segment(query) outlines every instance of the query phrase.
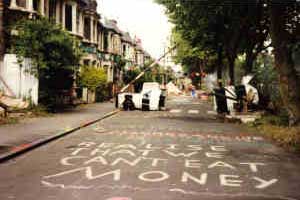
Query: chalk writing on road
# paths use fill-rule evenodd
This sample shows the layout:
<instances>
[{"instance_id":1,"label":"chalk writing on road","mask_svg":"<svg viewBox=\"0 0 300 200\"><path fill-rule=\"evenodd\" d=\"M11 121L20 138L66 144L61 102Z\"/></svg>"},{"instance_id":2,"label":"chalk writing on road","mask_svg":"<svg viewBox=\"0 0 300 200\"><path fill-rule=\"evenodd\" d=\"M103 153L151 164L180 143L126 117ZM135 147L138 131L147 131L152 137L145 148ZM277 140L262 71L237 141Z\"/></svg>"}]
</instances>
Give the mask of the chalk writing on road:
<instances>
[{"instance_id":1,"label":"chalk writing on road","mask_svg":"<svg viewBox=\"0 0 300 200\"><path fill-rule=\"evenodd\" d=\"M234 134L209 133L192 132L188 133L184 132L145 132L137 131L139 132L131 131L127 132L129 131L123 130L125 131L119 131L117 132L113 131L109 131L100 134L105 135L119 136L128 138L151 137L163 138L167 137L174 138L195 139L202 141L217 142L230 142L234 141L241 142L246 142L250 143L257 142L259 143L264 141L263 137L257 136L252 136L245 133L242 133L238 135Z\"/></svg>"},{"instance_id":2,"label":"chalk writing on road","mask_svg":"<svg viewBox=\"0 0 300 200\"><path fill-rule=\"evenodd\" d=\"M264 170L268 169L268 164L256 161L245 161L237 162L237 160L230 158L229 150L227 147L219 145L208 145L188 144L184 145L180 144L167 144L157 145L149 143L141 144L126 144L110 142L101 142L88 141L80 143L59 161L65 170L55 172L51 174L44 176L43 180L51 181L58 184L63 179L72 178L76 178L88 186L102 181L109 182L113 184L117 182L122 183L129 179L134 181L137 185L142 184L145 188L145 184L172 183L184 187L192 185L201 186L207 186L212 179L215 186L223 188L234 188L251 187L257 190L263 190L274 186L280 181L276 178L268 176L264 176Z\"/></svg>"}]
</instances>

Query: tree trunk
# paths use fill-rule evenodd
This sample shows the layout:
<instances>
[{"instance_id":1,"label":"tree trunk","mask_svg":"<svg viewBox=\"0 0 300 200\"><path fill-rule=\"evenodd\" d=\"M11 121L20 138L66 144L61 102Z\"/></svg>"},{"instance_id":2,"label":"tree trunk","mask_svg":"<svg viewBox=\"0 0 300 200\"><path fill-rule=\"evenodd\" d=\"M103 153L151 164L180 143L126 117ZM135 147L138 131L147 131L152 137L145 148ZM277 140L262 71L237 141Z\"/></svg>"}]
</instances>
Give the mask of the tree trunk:
<instances>
[{"instance_id":1,"label":"tree trunk","mask_svg":"<svg viewBox=\"0 0 300 200\"><path fill-rule=\"evenodd\" d=\"M255 55L251 52L249 51L246 53L245 69L246 76L248 74L251 74L253 71L253 64L255 59ZM250 50L252 51L254 49Z\"/></svg>"},{"instance_id":2,"label":"tree trunk","mask_svg":"<svg viewBox=\"0 0 300 200\"><path fill-rule=\"evenodd\" d=\"M235 58L230 56L228 57L229 67L229 71L230 85L234 85L235 83L235 70L234 72Z\"/></svg>"},{"instance_id":3,"label":"tree trunk","mask_svg":"<svg viewBox=\"0 0 300 200\"><path fill-rule=\"evenodd\" d=\"M275 65L279 73L280 91L281 95L284 105L287 110L289 114L289 119L290 125L299 125L300 123L300 80L295 70L294 65L292 58L292 50L288 47L291 43L290 36L288 32L286 31L285 26L286 15L285 6L279 6L274 3L271 7L271 34L272 42L274 47L275 59Z\"/></svg>"},{"instance_id":4,"label":"tree trunk","mask_svg":"<svg viewBox=\"0 0 300 200\"><path fill-rule=\"evenodd\" d=\"M223 48L221 47L219 47L218 50L217 66L217 76L219 85L221 84L222 80L222 70L223 58L222 53L223 55Z\"/></svg>"},{"instance_id":5,"label":"tree trunk","mask_svg":"<svg viewBox=\"0 0 300 200\"><path fill-rule=\"evenodd\" d=\"M2 60L5 52L5 47L4 32L4 1L2 0L0 0L0 60Z\"/></svg>"},{"instance_id":6,"label":"tree trunk","mask_svg":"<svg viewBox=\"0 0 300 200\"><path fill-rule=\"evenodd\" d=\"M195 77L196 81L195 82L196 89L201 89L201 60L198 58L196 58L195 65L195 73L196 71ZM200 73L200 77L199 75Z\"/></svg>"}]
</instances>

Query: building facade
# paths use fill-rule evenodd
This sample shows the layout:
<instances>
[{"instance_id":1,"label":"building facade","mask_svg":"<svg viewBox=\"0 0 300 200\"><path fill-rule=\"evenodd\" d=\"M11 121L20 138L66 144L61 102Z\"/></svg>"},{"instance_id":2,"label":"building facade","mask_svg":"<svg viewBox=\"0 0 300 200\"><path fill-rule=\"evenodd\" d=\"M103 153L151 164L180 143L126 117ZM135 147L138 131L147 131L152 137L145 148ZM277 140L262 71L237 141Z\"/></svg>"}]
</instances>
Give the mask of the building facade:
<instances>
[{"instance_id":1,"label":"building facade","mask_svg":"<svg viewBox=\"0 0 300 200\"><path fill-rule=\"evenodd\" d=\"M23 17L34 20L39 14L54 21L71 34L79 39L84 55L81 61L82 65L104 68L107 72L108 82L117 83L122 81L122 76L123 72L131 67L143 67L145 63L145 54L141 45L130 37L129 33L122 32L119 28L116 20L107 20L97 12L98 5L96 0L0 0L0 89L4 90L6 94L20 98L24 98L24 96L33 95L18 91L13 90L9 79L19 76L10 71L8 65L15 62L16 56L7 53L5 47L9 46L9 39L10 35L13 31L7 31L4 33L4 27L13 24ZM31 85L34 90L39 90L36 81L33 81L35 85ZM28 88L32 87L29 84ZM20 79L18 82L22 83Z\"/></svg>"},{"instance_id":2,"label":"building facade","mask_svg":"<svg viewBox=\"0 0 300 200\"><path fill-rule=\"evenodd\" d=\"M125 65L125 70L128 70L134 68L136 64L135 59L135 47L134 42L129 33L127 32L123 32L122 37L122 55L125 60L126 64Z\"/></svg>"}]
</instances>

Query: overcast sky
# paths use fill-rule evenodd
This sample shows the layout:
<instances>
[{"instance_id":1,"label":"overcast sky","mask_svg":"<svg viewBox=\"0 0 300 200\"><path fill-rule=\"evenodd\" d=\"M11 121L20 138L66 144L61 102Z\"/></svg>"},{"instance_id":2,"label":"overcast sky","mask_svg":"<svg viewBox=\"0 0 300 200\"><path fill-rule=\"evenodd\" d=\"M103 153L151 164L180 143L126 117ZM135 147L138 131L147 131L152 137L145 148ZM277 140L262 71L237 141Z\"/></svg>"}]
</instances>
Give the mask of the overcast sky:
<instances>
[{"instance_id":1,"label":"overcast sky","mask_svg":"<svg viewBox=\"0 0 300 200\"><path fill-rule=\"evenodd\" d=\"M145 50L147 50L150 54L156 58L163 54L164 48L165 43L166 45L167 38L170 34L171 29L171 25L168 21L168 18L165 16L163 7L155 3L154 4L154 0L97 0L98 4L98 11L103 15L109 18L116 19L120 28L124 31L129 31L132 37L136 36L142 40L142 44Z\"/></svg>"}]
</instances>

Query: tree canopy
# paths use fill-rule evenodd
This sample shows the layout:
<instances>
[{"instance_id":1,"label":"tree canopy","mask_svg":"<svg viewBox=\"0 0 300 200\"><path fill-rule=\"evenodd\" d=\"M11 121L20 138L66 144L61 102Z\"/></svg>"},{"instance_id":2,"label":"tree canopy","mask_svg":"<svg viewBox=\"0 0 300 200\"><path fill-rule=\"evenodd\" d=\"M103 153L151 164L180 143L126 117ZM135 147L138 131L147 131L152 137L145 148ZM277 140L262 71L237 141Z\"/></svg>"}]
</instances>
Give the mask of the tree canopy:
<instances>
[{"instance_id":1,"label":"tree canopy","mask_svg":"<svg viewBox=\"0 0 300 200\"><path fill-rule=\"evenodd\" d=\"M197 48L201 52L205 52L208 58L217 58L215 63L218 74L218 78L222 79L222 72L227 66L228 72L228 76L234 85L235 80L234 71L236 58L240 55L245 55L244 69L245 73L253 73L253 64L259 54L270 47L272 47L274 52L276 69L279 74L281 97L287 110L288 110L291 124L296 124L300 123L300 93L299 62L297 62L300 37L300 2L296 0L245 0L241 1L229 0L205 0L197 1L175 0L156 0L157 3L164 5L171 22L175 25L174 29L183 39L189 43L191 49ZM179 54L180 62L185 63L185 57Z\"/></svg>"}]
</instances>

